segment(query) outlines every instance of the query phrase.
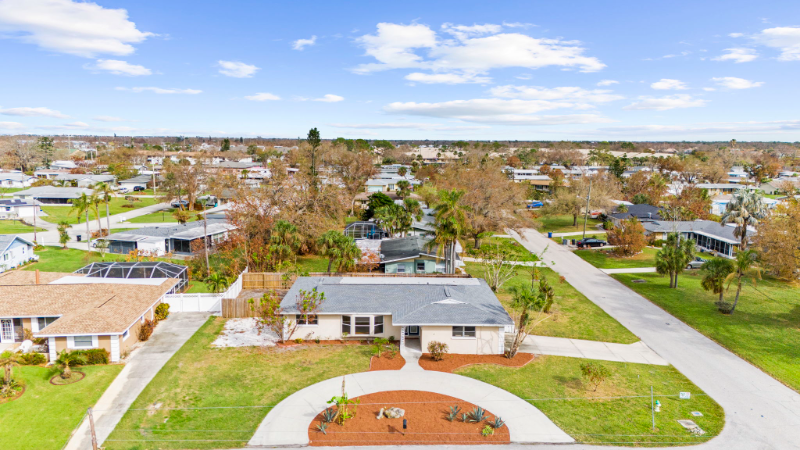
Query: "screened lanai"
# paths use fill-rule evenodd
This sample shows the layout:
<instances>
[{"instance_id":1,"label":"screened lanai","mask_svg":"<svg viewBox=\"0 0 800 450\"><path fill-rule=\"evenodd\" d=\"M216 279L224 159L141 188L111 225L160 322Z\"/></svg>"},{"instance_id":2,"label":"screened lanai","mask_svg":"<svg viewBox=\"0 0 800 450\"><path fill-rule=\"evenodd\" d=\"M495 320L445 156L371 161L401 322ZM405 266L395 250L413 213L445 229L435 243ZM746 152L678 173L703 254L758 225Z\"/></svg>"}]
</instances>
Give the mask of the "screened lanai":
<instances>
[{"instance_id":1,"label":"screened lanai","mask_svg":"<svg viewBox=\"0 0 800 450\"><path fill-rule=\"evenodd\" d=\"M105 278L137 279L144 278L171 278L178 279L179 282L170 293L180 292L184 290L188 282L188 274L187 267L180 265L164 262L94 262L74 272L84 274L88 277Z\"/></svg>"}]
</instances>

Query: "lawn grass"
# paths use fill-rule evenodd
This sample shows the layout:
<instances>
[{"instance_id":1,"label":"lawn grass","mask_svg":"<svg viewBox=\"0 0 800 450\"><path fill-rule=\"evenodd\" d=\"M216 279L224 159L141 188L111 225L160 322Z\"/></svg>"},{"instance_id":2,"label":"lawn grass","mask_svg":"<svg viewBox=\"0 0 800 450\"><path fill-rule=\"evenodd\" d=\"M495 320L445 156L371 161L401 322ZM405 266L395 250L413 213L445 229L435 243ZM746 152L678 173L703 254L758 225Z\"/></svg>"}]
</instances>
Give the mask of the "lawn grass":
<instances>
[{"instance_id":1,"label":"lawn grass","mask_svg":"<svg viewBox=\"0 0 800 450\"><path fill-rule=\"evenodd\" d=\"M194 280L190 280L188 283L188 287L184 293L212 293L211 287L206 283L202 281Z\"/></svg>"},{"instance_id":2,"label":"lawn grass","mask_svg":"<svg viewBox=\"0 0 800 450\"><path fill-rule=\"evenodd\" d=\"M721 407L673 367L618 362L594 361L610 370L611 376L594 391L581 375L580 365L590 361L585 359L551 356L544 356L521 368L511 368L492 365L477 365L458 370L459 374L480 380L506 390L524 399L539 399L529 401L564 431L581 443L616 443L643 445L662 442L698 443L705 442L719 433L724 425L724 412ZM692 419L708 434L696 438L677 423L677 419ZM652 430L652 420L650 390L651 386L661 405L661 412L656 413L656 431ZM691 392L691 398L683 401L678 398L679 392ZM642 396L638 398L600 398L598 397ZM704 416L696 417L691 415L691 411L700 411Z\"/></svg>"},{"instance_id":3,"label":"lawn grass","mask_svg":"<svg viewBox=\"0 0 800 450\"><path fill-rule=\"evenodd\" d=\"M489 237L481 240L481 249L485 251L491 251L498 247L502 250L508 252L508 260L519 261L538 261L537 257L514 239L506 238ZM476 251L473 239L467 239L462 241L462 246L465 250L466 254L472 257L479 257L479 252Z\"/></svg>"},{"instance_id":4,"label":"lawn grass","mask_svg":"<svg viewBox=\"0 0 800 450\"><path fill-rule=\"evenodd\" d=\"M30 366L14 367L15 376L26 383L26 391L18 400L0 404L0 449L60 450L66 443L72 431L81 421L88 407L93 406L108 386L122 369L121 365L83 367L76 369L86 373L86 377L77 383L60 386L51 385L48 380L54 375L49 368Z\"/></svg>"},{"instance_id":5,"label":"lawn grass","mask_svg":"<svg viewBox=\"0 0 800 450\"><path fill-rule=\"evenodd\" d=\"M128 223L177 223L177 220L173 216L175 209L172 208L132 218L126 221ZM190 210L190 216L189 220L190 222L195 220L196 212Z\"/></svg>"},{"instance_id":6,"label":"lawn grass","mask_svg":"<svg viewBox=\"0 0 800 450\"><path fill-rule=\"evenodd\" d=\"M85 212L80 219L80 223L77 216L77 211L70 206L42 206L40 209L48 215L40 218L51 223L57 224L64 220L68 221L71 225L85 222ZM135 208L124 208L123 205L128 205L128 201L120 197L115 197L111 199L109 207L111 215L121 214L127 212L140 208L153 205L159 203L158 199L148 198L139 198L138 201L134 202ZM99 206L100 218L106 218L106 212L104 203ZM89 211L89 221L96 221L96 217L93 211ZM103 226L106 226L105 222L101 222Z\"/></svg>"},{"instance_id":7,"label":"lawn grass","mask_svg":"<svg viewBox=\"0 0 800 450\"><path fill-rule=\"evenodd\" d=\"M111 231L111 233L117 233L133 230L139 229L137 228L112 228Z\"/></svg>"},{"instance_id":8,"label":"lawn grass","mask_svg":"<svg viewBox=\"0 0 800 450\"><path fill-rule=\"evenodd\" d=\"M655 260L657 249L649 247L645 247L641 253L628 257L619 257L613 254L611 250L594 249L576 250L574 253L597 268L604 269L631 268L655 267Z\"/></svg>"},{"instance_id":9,"label":"lawn grass","mask_svg":"<svg viewBox=\"0 0 800 450\"><path fill-rule=\"evenodd\" d=\"M679 319L794 389L800 391L800 327L800 296L797 286L770 279L761 280L757 286L746 285L743 289L736 311L731 315L725 315L719 312L714 304L718 296L705 291L700 286L702 275L697 271L687 271L679 279L679 288L673 289L668 288L669 278L654 274L615 274L614 277ZM735 291L735 283L724 296L727 301L732 302ZM646 283L631 283L635 279L644 279Z\"/></svg>"},{"instance_id":10,"label":"lawn grass","mask_svg":"<svg viewBox=\"0 0 800 450\"><path fill-rule=\"evenodd\" d=\"M0 196L4 196L9 195L13 193L28 189L30 188L0 188Z\"/></svg>"},{"instance_id":11,"label":"lawn grass","mask_svg":"<svg viewBox=\"0 0 800 450\"><path fill-rule=\"evenodd\" d=\"M188 449L237 448L245 446L270 409L261 406L275 405L294 392L321 381L346 374L368 370L371 346L312 345L289 349L233 348L215 348L209 347L224 325L225 319L211 317L170 360L149 384L132 405L132 409L146 409L158 401L164 404L158 411L128 411L104 445L106 449ZM198 409L188 410L167 408L201 408L242 406L246 408ZM169 442L169 440L196 440L187 442ZM135 442L158 439L162 442ZM212 430L208 431L184 431L180 430Z\"/></svg>"},{"instance_id":12,"label":"lawn grass","mask_svg":"<svg viewBox=\"0 0 800 450\"><path fill-rule=\"evenodd\" d=\"M570 215L557 215L555 216L542 216L537 219L541 225L538 230L543 233L551 232L555 233L582 232L584 224L583 217L579 217L578 220L577 226L573 226L573 217ZM596 230L596 226L602 223L598 220L589 218L586 224L586 230Z\"/></svg>"},{"instance_id":13,"label":"lawn grass","mask_svg":"<svg viewBox=\"0 0 800 450\"><path fill-rule=\"evenodd\" d=\"M47 246L43 249L35 251L39 258L38 262L30 263L24 266L23 270L33 271L34 270L39 270L43 272L73 272L93 262L104 262L125 261L127 255L106 253L104 259L99 252L89 252L77 249L69 248L65 249L55 246ZM185 265L183 261L179 260L158 259L164 261Z\"/></svg>"},{"instance_id":14,"label":"lawn grass","mask_svg":"<svg viewBox=\"0 0 800 450\"><path fill-rule=\"evenodd\" d=\"M34 233L34 226L27 225L18 220L0 220L0 234L15 234ZM36 231L44 231L46 230L40 227L36 227Z\"/></svg>"},{"instance_id":15,"label":"lawn grass","mask_svg":"<svg viewBox=\"0 0 800 450\"><path fill-rule=\"evenodd\" d=\"M560 245L562 243L562 239L569 239L567 240L575 239L576 241L584 238L582 232L577 234L573 234L565 236L555 236L550 239ZM593 238L607 241L607 236L606 232L601 234L586 234L586 238ZM594 229L590 231L595 231Z\"/></svg>"},{"instance_id":16,"label":"lawn grass","mask_svg":"<svg viewBox=\"0 0 800 450\"><path fill-rule=\"evenodd\" d=\"M561 337L628 344L640 341L637 337L565 281L561 281L559 275L549 268L540 268L540 272L555 290L555 301L554 312L549 319L543 322L536 327L533 334L545 336ZM514 286L531 284L530 267L519 267L516 276L504 284L500 289L497 295L503 305L509 309L512 297L511 290ZM480 263L467 262L466 267L467 272L476 277L484 277Z\"/></svg>"},{"instance_id":17,"label":"lawn grass","mask_svg":"<svg viewBox=\"0 0 800 450\"><path fill-rule=\"evenodd\" d=\"M326 272L328 268L328 260L325 256L311 255L306 255L302 256L297 256L296 262L298 269L304 272ZM335 271L335 268L331 269Z\"/></svg>"}]
</instances>

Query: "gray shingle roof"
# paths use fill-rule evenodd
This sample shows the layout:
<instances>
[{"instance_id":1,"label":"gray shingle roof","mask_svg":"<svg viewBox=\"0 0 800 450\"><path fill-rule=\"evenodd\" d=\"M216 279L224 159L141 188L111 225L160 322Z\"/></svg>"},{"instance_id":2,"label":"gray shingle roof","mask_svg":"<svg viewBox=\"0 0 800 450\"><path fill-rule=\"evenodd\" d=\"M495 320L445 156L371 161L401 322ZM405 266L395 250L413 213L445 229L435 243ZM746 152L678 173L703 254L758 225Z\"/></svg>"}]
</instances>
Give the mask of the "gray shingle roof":
<instances>
[{"instance_id":1,"label":"gray shingle roof","mask_svg":"<svg viewBox=\"0 0 800 450\"><path fill-rule=\"evenodd\" d=\"M91 196L92 190L83 188L62 187L46 186L40 186L17 192L13 194L16 197L31 196L35 198L52 198L75 199L80 197L84 193Z\"/></svg>"},{"instance_id":2,"label":"gray shingle roof","mask_svg":"<svg viewBox=\"0 0 800 450\"><path fill-rule=\"evenodd\" d=\"M423 254L432 255L436 255L436 247L429 249L426 246L430 239L426 239L419 236L412 236L408 237L393 239L388 239L381 241L381 248L382 262L390 262L412 258L416 258Z\"/></svg>"},{"instance_id":3,"label":"gray shingle roof","mask_svg":"<svg viewBox=\"0 0 800 450\"><path fill-rule=\"evenodd\" d=\"M203 221L195 221L184 224L162 225L155 227L145 227L118 233L113 233L106 238L107 240L130 241L139 241L143 240L147 237L155 237L191 240L203 237L204 234ZM235 229L233 225L228 224L225 220L215 220L209 219L206 227L207 235L212 235Z\"/></svg>"},{"instance_id":4,"label":"gray shingle roof","mask_svg":"<svg viewBox=\"0 0 800 450\"><path fill-rule=\"evenodd\" d=\"M33 243L25 239L13 234L5 234L0 236L0 254L4 253L13 242L17 239L19 239L24 242L30 245L33 245Z\"/></svg>"},{"instance_id":5,"label":"gray shingle roof","mask_svg":"<svg viewBox=\"0 0 800 450\"><path fill-rule=\"evenodd\" d=\"M372 277L299 277L282 301L281 306L288 315L298 313L295 303L301 290L309 291L315 288L325 294L325 300L319 310L319 314L391 314L393 325L456 325L501 326L514 324L512 320L484 280L475 278Z\"/></svg>"},{"instance_id":6,"label":"gray shingle roof","mask_svg":"<svg viewBox=\"0 0 800 450\"><path fill-rule=\"evenodd\" d=\"M616 212L609 215L610 217L622 220L627 219L631 217L635 217L641 221L646 220L662 220L660 213L662 209L661 208L646 204L636 204L634 205L627 206L627 212Z\"/></svg>"},{"instance_id":7,"label":"gray shingle roof","mask_svg":"<svg viewBox=\"0 0 800 450\"><path fill-rule=\"evenodd\" d=\"M740 239L734 235L734 227L724 226L717 222L706 220L698 220L694 221L655 221L642 223L647 232L671 232L676 231L682 233L693 232L718 239L727 241L734 244L740 243ZM752 235L752 230L747 234Z\"/></svg>"}]
</instances>

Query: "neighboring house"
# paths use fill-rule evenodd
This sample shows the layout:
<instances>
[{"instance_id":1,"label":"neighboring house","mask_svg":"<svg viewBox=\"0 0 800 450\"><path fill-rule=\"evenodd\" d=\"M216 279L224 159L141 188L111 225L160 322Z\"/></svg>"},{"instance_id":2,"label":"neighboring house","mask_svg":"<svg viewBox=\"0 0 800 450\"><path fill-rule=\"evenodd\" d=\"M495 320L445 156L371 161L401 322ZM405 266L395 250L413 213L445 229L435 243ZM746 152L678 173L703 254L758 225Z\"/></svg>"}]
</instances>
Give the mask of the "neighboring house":
<instances>
[{"instance_id":1,"label":"neighboring house","mask_svg":"<svg viewBox=\"0 0 800 450\"><path fill-rule=\"evenodd\" d=\"M484 280L475 278L377 277L299 277L281 302L281 309L294 321L298 321L298 327L288 339L300 338L305 339L373 339L377 337L392 337L400 339L403 348L410 339L417 340L424 352L431 340L446 343L451 354L503 354L505 349L505 327L513 325L513 321ZM296 305L301 291L311 291L315 289L326 296L316 315L304 319Z\"/></svg>"},{"instance_id":2,"label":"neighboring house","mask_svg":"<svg viewBox=\"0 0 800 450\"><path fill-rule=\"evenodd\" d=\"M70 173L70 170L42 169L33 172L34 176L40 179L46 179L53 180L57 177L61 175L65 175Z\"/></svg>"},{"instance_id":3,"label":"neighboring house","mask_svg":"<svg viewBox=\"0 0 800 450\"><path fill-rule=\"evenodd\" d=\"M367 239L383 239L389 235L373 222L367 221L356 221L347 225L344 230L344 234L356 240Z\"/></svg>"},{"instance_id":4,"label":"neighboring house","mask_svg":"<svg viewBox=\"0 0 800 450\"><path fill-rule=\"evenodd\" d=\"M39 208L39 203L35 200L18 200L20 199L6 200L0 199L0 219L22 219L33 218Z\"/></svg>"},{"instance_id":5,"label":"neighboring house","mask_svg":"<svg viewBox=\"0 0 800 450\"><path fill-rule=\"evenodd\" d=\"M140 187L143 189L148 189L148 184L152 184L154 178L151 173L150 175L139 175L129 179L119 181L118 184L121 188L125 188L129 191L133 191L135 187ZM161 177L156 176L157 180Z\"/></svg>"},{"instance_id":6,"label":"neighboring house","mask_svg":"<svg viewBox=\"0 0 800 450\"><path fill-rule=\"evenodd\" d=\"M371 192L360 192L355 196L354 201L355 208L368 209L369 197L375 193ZM396 203L401 202L404 200L397 193L396 191L385 191L383 193ZM404 198L414 199L421 202L422 198L418 195L412 192L412 193Z\"/></svg>"},{"instance_id":7,"label":"neighboring house","mask_svg":"<svg viewBox=\"0 0 800 450\"><path fill-rule=\"evenodd\" d=\"M90 188L99 183L105 183L113 186L116 181L116 177L112 175L77 174L59 174L54 179L54 181L60 182L65 185L74 185L81 188Z\"/></svg>"},{"instance_id":8,"label":"neighboring house","mask_svg":"<svg viewBox=\"0 0 800 450\"><path fill-rule=\"evenodd\" d=\"M43 273L27 271L13 271L0 276L0 340L0 350L16 348L24 339L23 329L29 329L35 338L47 338L49 359L55 361L58 352L65 350L103 348L109 352L111 362L119 362L122 354L126 353L138 339L138 330L145 319L154 319L154 309L179 281L169 278L120 279L91 278L69 273Z\"/></svg>"},{"instance_id":9,"label":"neighboring house","mask_svg":"<svg viewBox=\"0 0 800 450\"><path fill-rule=\"evenodd\" d=\"M420 236L412 236L396 239L388 239L381 241L380 258L385 273L402 273L415 274L444 273L445 266L443 254L437 255L437 247L429 248L427 244L431 241Z\"/></svg>"},{"instance_id":10,"label":"neighboring house","mask_svg":"<svg viewBox=\"0 0 800 450\"><path fill-rule=\"evenodd\" d=\"M796 177L787 177L783 178L778 178L762 184L758 187L763 191L764 194L771 195L783 193L780 186L787 181L793 184L796 189L800 188L800 178Z\"/></svg>"},{"instance_id":11,"label":"neighboring house","mask_svg":"<svg viewBox=\"0 0 800 450\"><path fill-rule=\"evenodd\" d=\"M665 240L668 234L674 232L680 233L682 237L695 240L697 245L701 250L710 252L730 258L734 256L740 245L740 239L734 235L734 226L721 224L717 222L706 220L696 220L694 221L655 221L643 223L645 234L654 238ZM749 228L748 236L752 237L755 233L755 229Z\"/></svg>"},{"instance_id":12,"label":"neighboring house","mask_svg":"<svg viewBox=\"0 0 800 450\"><path fill-rule=\"evenodd\" d=\"M727 206L730 202L733 196L733 195L728 194L724 195L716 196L712 201L710 213L712 214L721 216L726 212ZM761 200L767 208L770 209L774 208L780 201L766 197Z\"/></svg>"},{"instance_id":13,"label":"neighboring house","mask_svg":"<svg viewBox=\"0 0 800 450\"><path fill-rule=\"evenodd\" d=\"M731 194L737 190L743 188L754 189L754 187L750 187L740 184L733 184L711 183L701 183L695 185L695 187L706 190L709 197L713 197L718 195Z\"/></svg>"},{"instance_id":14,"label":"neighboring house","mask_svg":"<svg viewBox=\"0 0 800 450\"><path fill-rule=\"evenodd\" d=\"M35 244L16 235L0 235L0 273L7 271L32 260L37 260L38 258L34 253ZM2 302L2 296L0 296L0 302Z\"/></svg>"},{"instance_id":15,"label":"neighboring house","mask_svg":"<svg viewBox=\"0 0 800 450\"><path fill-rule=\"evenodd\" d=\"M23 188L30 187L31 184L37 180L37 178L33 176L27 175L23 173L6 172L2 172L0 175L0 189L5 188Z\"/></svg>"},{"instance_id":16,"label":"neighboring house","mask_svg":"<svg viewBox=\"0 0 800 450\"><path fill-rule=\"evenodd\" d=\"M92 190L85 188L59 187L49 186L41 186L13 193L14 199L25 200L37 200L42 203L47 204L69 204L74 200L81 197L84 192L87 196L92 194Z\"/></svg>"},{"instance_id":17,"label":"neighboring house","mask_svg":"<svg viewBox=\"0 0 800 450\"><path fill-rule=\"evenodd\" d=\"M615 212L607 216L613 222L615 226L619 226L622 221L634 217L636 218L641 222L662 220L661 213L663 208L661 208L646 204L634 204L636 205L625 206L628 210L625 212ZM615 210L618 211L619 207Z\"/></svg>"},{"instance_id":18,"label":"neighboring house","mask_svg":"<svg viewBox=\"0 0 800 450\"><path fill-rule=\"evenodd\" d=\"M77 168L76 162L63 160L57 160L59 161L54 161L50 164L50 168L58 170L59 169L68 170Z\"/></svg>"},{"instance_id":19,"label":"neighboring house","mask_svg":"<svg viewBox=\"0 0 800 450\"><path fill-rule=\"evenodd\" d=\"M370 179L365 182L365 189L367 193L386 192L395 191L396 187L396 180L392 179Z\"/></svg>"},{"instance_id":20,"label":"neighboring house","mask_svg":"<svg viewBox=\"0 0 800 450\"><path fill-rule=\"evenodd\" d=\"M126 254L132 251L139 250L162 256L167 253L186 254L192 254L192 242L201 241L205 238L206 246L213 247L218 243L227 239L229 231L237 228L223 220L208 220L208 225L204 227L203 221L190 222L183 224L160 225L156 227L145 227L112 234L102 239L109 243L108 249L109 253Z\"/></svg>"},{"instance_id":21,"label":"neighboring house","mask_svg":"<svg viewBox=\"0 0 800 450\"><path fill-rule=\"evenodd\" d=\"M411 229L407 234L410 236L420 236L425 237L434 235L435 229L435 224L434 209L427 208L422 210L423 214L420 220L413 219Z\"/></svg>"}]
</instances>

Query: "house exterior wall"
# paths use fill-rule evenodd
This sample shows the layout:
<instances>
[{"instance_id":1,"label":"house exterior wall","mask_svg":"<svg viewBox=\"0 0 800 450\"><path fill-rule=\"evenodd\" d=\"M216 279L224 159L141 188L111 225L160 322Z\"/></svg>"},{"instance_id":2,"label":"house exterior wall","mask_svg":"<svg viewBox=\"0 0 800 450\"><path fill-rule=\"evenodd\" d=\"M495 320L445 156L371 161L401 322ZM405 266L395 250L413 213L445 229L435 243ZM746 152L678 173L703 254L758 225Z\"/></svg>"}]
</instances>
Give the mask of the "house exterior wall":
<instances>
[{"instance_id":1,"label":"house exterior wall","mask_svg":"<svg viewBox=\"0 0 800 450\"><path fill-rule=\"evenodd\" d=\"M34 254L32 246L17 239L11 245L4 253L0 254L0 273L18 266L23 263L27 262L34 258Z\"/></svg>"},{"instance_id":2,"label":"house exterior wall","mask_svg":"<svg viewBox=\"0 0 800 450\"><path fill-rule=\"evenodd\" d=\"M305 340L312 340L318 338L322 340L336 340L342 338L342 315L319 315L317 325L299 325L291 336L286 339L294 339L301 338ZM391 315L383 315L384 328L383 333L375 335L361 335L355 336L350 333L349 338L370 339L377 337L394 337L399 340L401 327L393 325ZM353 314L360 317L373 316L369 314Z\"/></svg>"},{"instance_id":3,"label":"house exterior wall","mask_svg":"<svg viewBox=\"0 0 800 450\"><path fill-rule=\"evenodd\" d=\"M427 351L428 344L432 341L444 342L448 345L449 353L458 354L502 354L500 338L500 327L476 327L476 338L456 338L452 336L452 326L421 326L420 337L421 348L423 352Z\"/></svg>"},{"instance_id":4,"label":"house exterior wall","mask_svg":"<svg viewBox=\"0 0 800 450\"><path fill-rule=\"evenodd\" d=\"M38 207L34 206L10 206L0 205L0 218L33 218L35 211Z\"/></svg>"},{"instance_id":5,"label":"house exterior wall","mask_svg":"<svg viewBox=\"0 0 800 450\"><path fill-rule=\"evenodd\" d=\"M443 270L437 270L437 264L436 259L429 257L420 257L418 258L384 264L384 273L397 273L399 265L400 266L404 267L404 273L415 273L419 274L441 272ZM425 269L422 271L417 270L417 263L422 261L425 265Z\"/></svg>"}]
</instances>

